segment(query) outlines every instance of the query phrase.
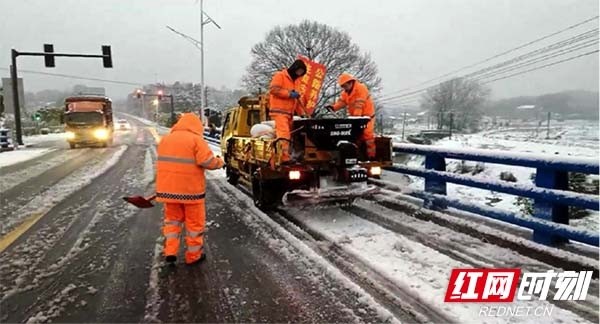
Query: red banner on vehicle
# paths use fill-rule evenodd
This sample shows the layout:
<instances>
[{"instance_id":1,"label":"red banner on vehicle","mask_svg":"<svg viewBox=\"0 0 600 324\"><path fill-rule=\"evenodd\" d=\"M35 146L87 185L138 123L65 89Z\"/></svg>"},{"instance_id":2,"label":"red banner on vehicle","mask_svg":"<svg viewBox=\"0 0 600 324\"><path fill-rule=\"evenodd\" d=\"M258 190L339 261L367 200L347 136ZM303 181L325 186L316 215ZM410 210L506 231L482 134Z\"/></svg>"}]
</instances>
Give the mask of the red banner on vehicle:
<instances>
[{"instance_id":1,"label":"red banner on vehicle","mask_svg":"<svg viewBox=\"0 0 600 324\"><path fill-rule=\"evenodd\" d=\"M321 90L326 71L326 67L319 63L315 62L304 56L298 55L297 59L302 60L306 65L306 73L301 80L301 84L298 89L301 95L301 101L304 106L303 108L307 115L311 115L317 103L319 94Z\"/></svg>"}]
</instances>

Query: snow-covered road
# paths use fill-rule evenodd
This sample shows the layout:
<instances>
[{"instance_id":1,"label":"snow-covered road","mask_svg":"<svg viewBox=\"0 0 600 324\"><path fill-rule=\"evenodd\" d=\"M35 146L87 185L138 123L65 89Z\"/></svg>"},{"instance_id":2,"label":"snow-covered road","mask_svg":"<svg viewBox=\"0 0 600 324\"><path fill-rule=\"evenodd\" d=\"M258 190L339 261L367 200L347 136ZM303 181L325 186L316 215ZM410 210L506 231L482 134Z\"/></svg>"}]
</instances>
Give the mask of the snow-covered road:
<instances>
[{"instance_id":1,"label":"snow-covered road","mask_svg":"<svg viewBox=\"0 0 600 324\"><path fill-rule=\"evenodd\" d=\"M389 322L457 322L514 323L560 321L566 323L598 322L598 279L593 279L587 302L526 302L523 306L553 306L552 318L479 317L479 304L445 304L443 300L450 270L457 267L518 267L526 271L542 271L581 264L597 269L597 257L541 247L515 234L494 232L488 223L480 223L471 219L426 211L405 201L399 203L399 195L388 188L375 200L359 200L351 207L327 209L282 210L266 213L255 208L246 190L228 184L223 170L208 172L207 191L207 261L197 266L165 267L162 261L161 208L140 210L122 202L121 196L152 193L154 177L155 142L165 130L132 118L133 130L119 134L115 146L110 148L70 150L60 147L38 159L7 166L0 182L4 225L0 242L0 322ZM559 263L548 254L567 261ZM212 145L214 152L219 153L218 146Z\"/></svg>"}]
</instances>

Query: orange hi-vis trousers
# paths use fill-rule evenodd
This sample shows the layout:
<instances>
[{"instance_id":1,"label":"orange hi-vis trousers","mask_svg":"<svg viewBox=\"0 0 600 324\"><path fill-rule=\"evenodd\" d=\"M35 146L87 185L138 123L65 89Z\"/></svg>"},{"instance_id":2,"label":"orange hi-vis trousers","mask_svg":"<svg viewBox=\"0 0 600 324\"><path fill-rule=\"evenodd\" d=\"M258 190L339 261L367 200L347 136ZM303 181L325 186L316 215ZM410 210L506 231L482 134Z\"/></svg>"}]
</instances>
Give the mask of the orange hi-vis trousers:
<instances>
[{"instance_id":1,"label":"orange hi-vis trousers","mask_svg":"<svg viewBox=\"0 0 600 324\"><path fill-rule=\"evenodd\" d=\"M366 128L365 128L363 133L359 140L364 141L366 145L367 155L369 159L374 159L376 155L376 151L375 134L374 130L375 126L375 118L373 117L368 123Z\"/></svg>"},{"instance_id":2,"label":"orange hi-vis trousers","mask_svg":"<svg viewBox=\"0 0 600 324\"><path fill-rule=\"evenodd\" d=\"M281 156L281 160L282 162L290 160L290 150L291 130L293 123L292 114L277 113L270 114L271 119L275 121L275 127L276 137L279 141L278 142L279 147L282 151Z\"/></svg>"},{"instance_id":3,"label":"orange hi-vis trousers","mask_svg":"<svg viewBox=\"0 0 600 324\"><path fill-rule=\"evenodd\" d=\"M176 256L178 254L181 234L183 225L185 225L186 231L185 239L186 243L185 260L186 263L192 263L198 260L202 256L203 252L205 224L205 204L203 200L199 203L190 204L170 203L164 203L165 213L163 232L165 237L164 254L166 256L172 255Z\"/></svg>"}]
</instances>

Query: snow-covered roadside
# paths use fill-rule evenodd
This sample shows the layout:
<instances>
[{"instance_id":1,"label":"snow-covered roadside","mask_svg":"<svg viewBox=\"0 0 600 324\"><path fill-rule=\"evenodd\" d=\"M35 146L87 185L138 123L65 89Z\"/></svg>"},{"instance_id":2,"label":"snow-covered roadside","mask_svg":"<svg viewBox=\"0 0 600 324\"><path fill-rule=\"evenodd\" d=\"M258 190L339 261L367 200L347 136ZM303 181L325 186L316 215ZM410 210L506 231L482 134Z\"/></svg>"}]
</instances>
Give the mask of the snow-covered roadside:
<instances>
[{"instance_id":1,"label":"snow-covered roadside","mask_svg":"<svg viewBox=\"0 0 600 324\"><path fill-rule=\"evenodd\" d=\"M68 151L63 154L59 154L46 159L42 159L38 162L37 160L35 164L17 171L5 174L2 171L2 176L0 179L0 192L3 192L16 186L28 180L38 176L46 171L67 161L78 157L89 152L86 150L71 150L73 151ZM50 150L51 153L54 150Z\"/></svg>"},{"instance_id":2,"label":"snow-covered roadside","mask_svg":"<svg viewBox=\"0 0 600 324\"><path fill-rule=\"evenodd\" d=\"M329 240L338 244L347 252L367 264L399 286L416 296L425 303L445 313L451 318L455 318L457 322L502 323L510 322L547 323L549 319L526 317L513 317L509 319L501 317L479 317L479 310L481 306L491 306L486 304L470 303L444 303L444 298L447 287L450 270L454 268L468 268L472 265L457 261L439 252L420 243L407 239L401 235L346 212L338 210L321 211L317 216L313 210L295 211L294 215L308 228L321 234ZM570 323L584 323L588 321L568 311L554 307L552 314L552 319ZM524 307L552 307L549 303L540 301L520 302Z\"/></svg>"},{"instance_id":3,"label":"snow-covered roadside","mask_svg":"<svg viewBox=\"0 0 600 324\"><path fill-rule=\"evenodd\" d=\"M120 158L128 147L124 145L117 149L107 158L101 155L88 163L82 168L74 172L60 181L55 185L41 193L28 203L17 210L14 214L14 218L4 220L0 229L0 235L4 235L11 229L25 219L33 215L45 214L54 206L79 189L92 182L92 180L104 173L118 162Z\"/></svg>"},{"instance_id":4,"label":"snow-covered roadside","mask_svg":"<svg viewBox=\"0 0 600 324\"><path fill-rule=\"evenodd\" d=\"M60 133L53 133L45 135L39 135L27 136L23 138L25 145L33 145L43 143L45 142L56 141L64 140L66 143L66 133L62 132Z\"/></svg>"},{"instance_id":5,"label":"snow-covered roadside","mask_svg":"<svg viewBox=\"0 0 600 324\"><path fill-rule=\"evenodd\" d=\"M9 151L0 153L0 167L3 167L19 163L36 158L40 156L48 153L56 149L52 148L25 148L17 150Z\"/></svg>"}]
</instances>

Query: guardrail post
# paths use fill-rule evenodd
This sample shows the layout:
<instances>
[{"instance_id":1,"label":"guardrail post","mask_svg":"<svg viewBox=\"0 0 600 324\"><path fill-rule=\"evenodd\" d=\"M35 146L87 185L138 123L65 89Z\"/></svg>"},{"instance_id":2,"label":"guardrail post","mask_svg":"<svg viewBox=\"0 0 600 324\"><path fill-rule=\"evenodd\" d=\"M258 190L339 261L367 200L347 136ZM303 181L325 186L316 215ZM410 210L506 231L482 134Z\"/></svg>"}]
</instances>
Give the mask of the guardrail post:
<instances>
[{"instance_id":1,"label":"guardrail post","mask_svg":"<svg viewBox=\"0 0 600 324\"><path fill-rule=\"evenodd\" d=\"M569 224L569 213L568 206L550 203L539 200L535 200L534 205L534 216L545 220L563 224ZM564 190L568 190L568 172L553 170L550 169L538 168L536 172L536 177L535 182L537 187ZM550 232L538 230L534 230L533 239L535 242L547 245L556 245L562 243L566 243L568 240L558 236L554 235Z\"/></svg>"},{"instance_id":2,"label":"guardrail post","mask_svg":"<svg viewBox=\"0 0 600 324\"><path fill-rule=\"evenodd\" d=\"M10 142L9 141L10 138L9 133L9 129L0 128L0 148L3 152L4 151L9 149Z\"/></svg>"},{"instance_id":3,"label":"guardrail post","mask_svg":"<svg viewBox=\"0 0 600 324\"><path fill-rule=\"evenodd\" d=\"M446 182L442 180L425 177L425 191L435 194L446 195L447 193ZM444 157L436 154L431 154L425 156L425 168L440 171L445 171L446 167L446 163ZM447 207L446 203L440 200L428 198L424 200L424 207L431 209L437 210L444 209Z\"/></svg>"}]
</instances>

